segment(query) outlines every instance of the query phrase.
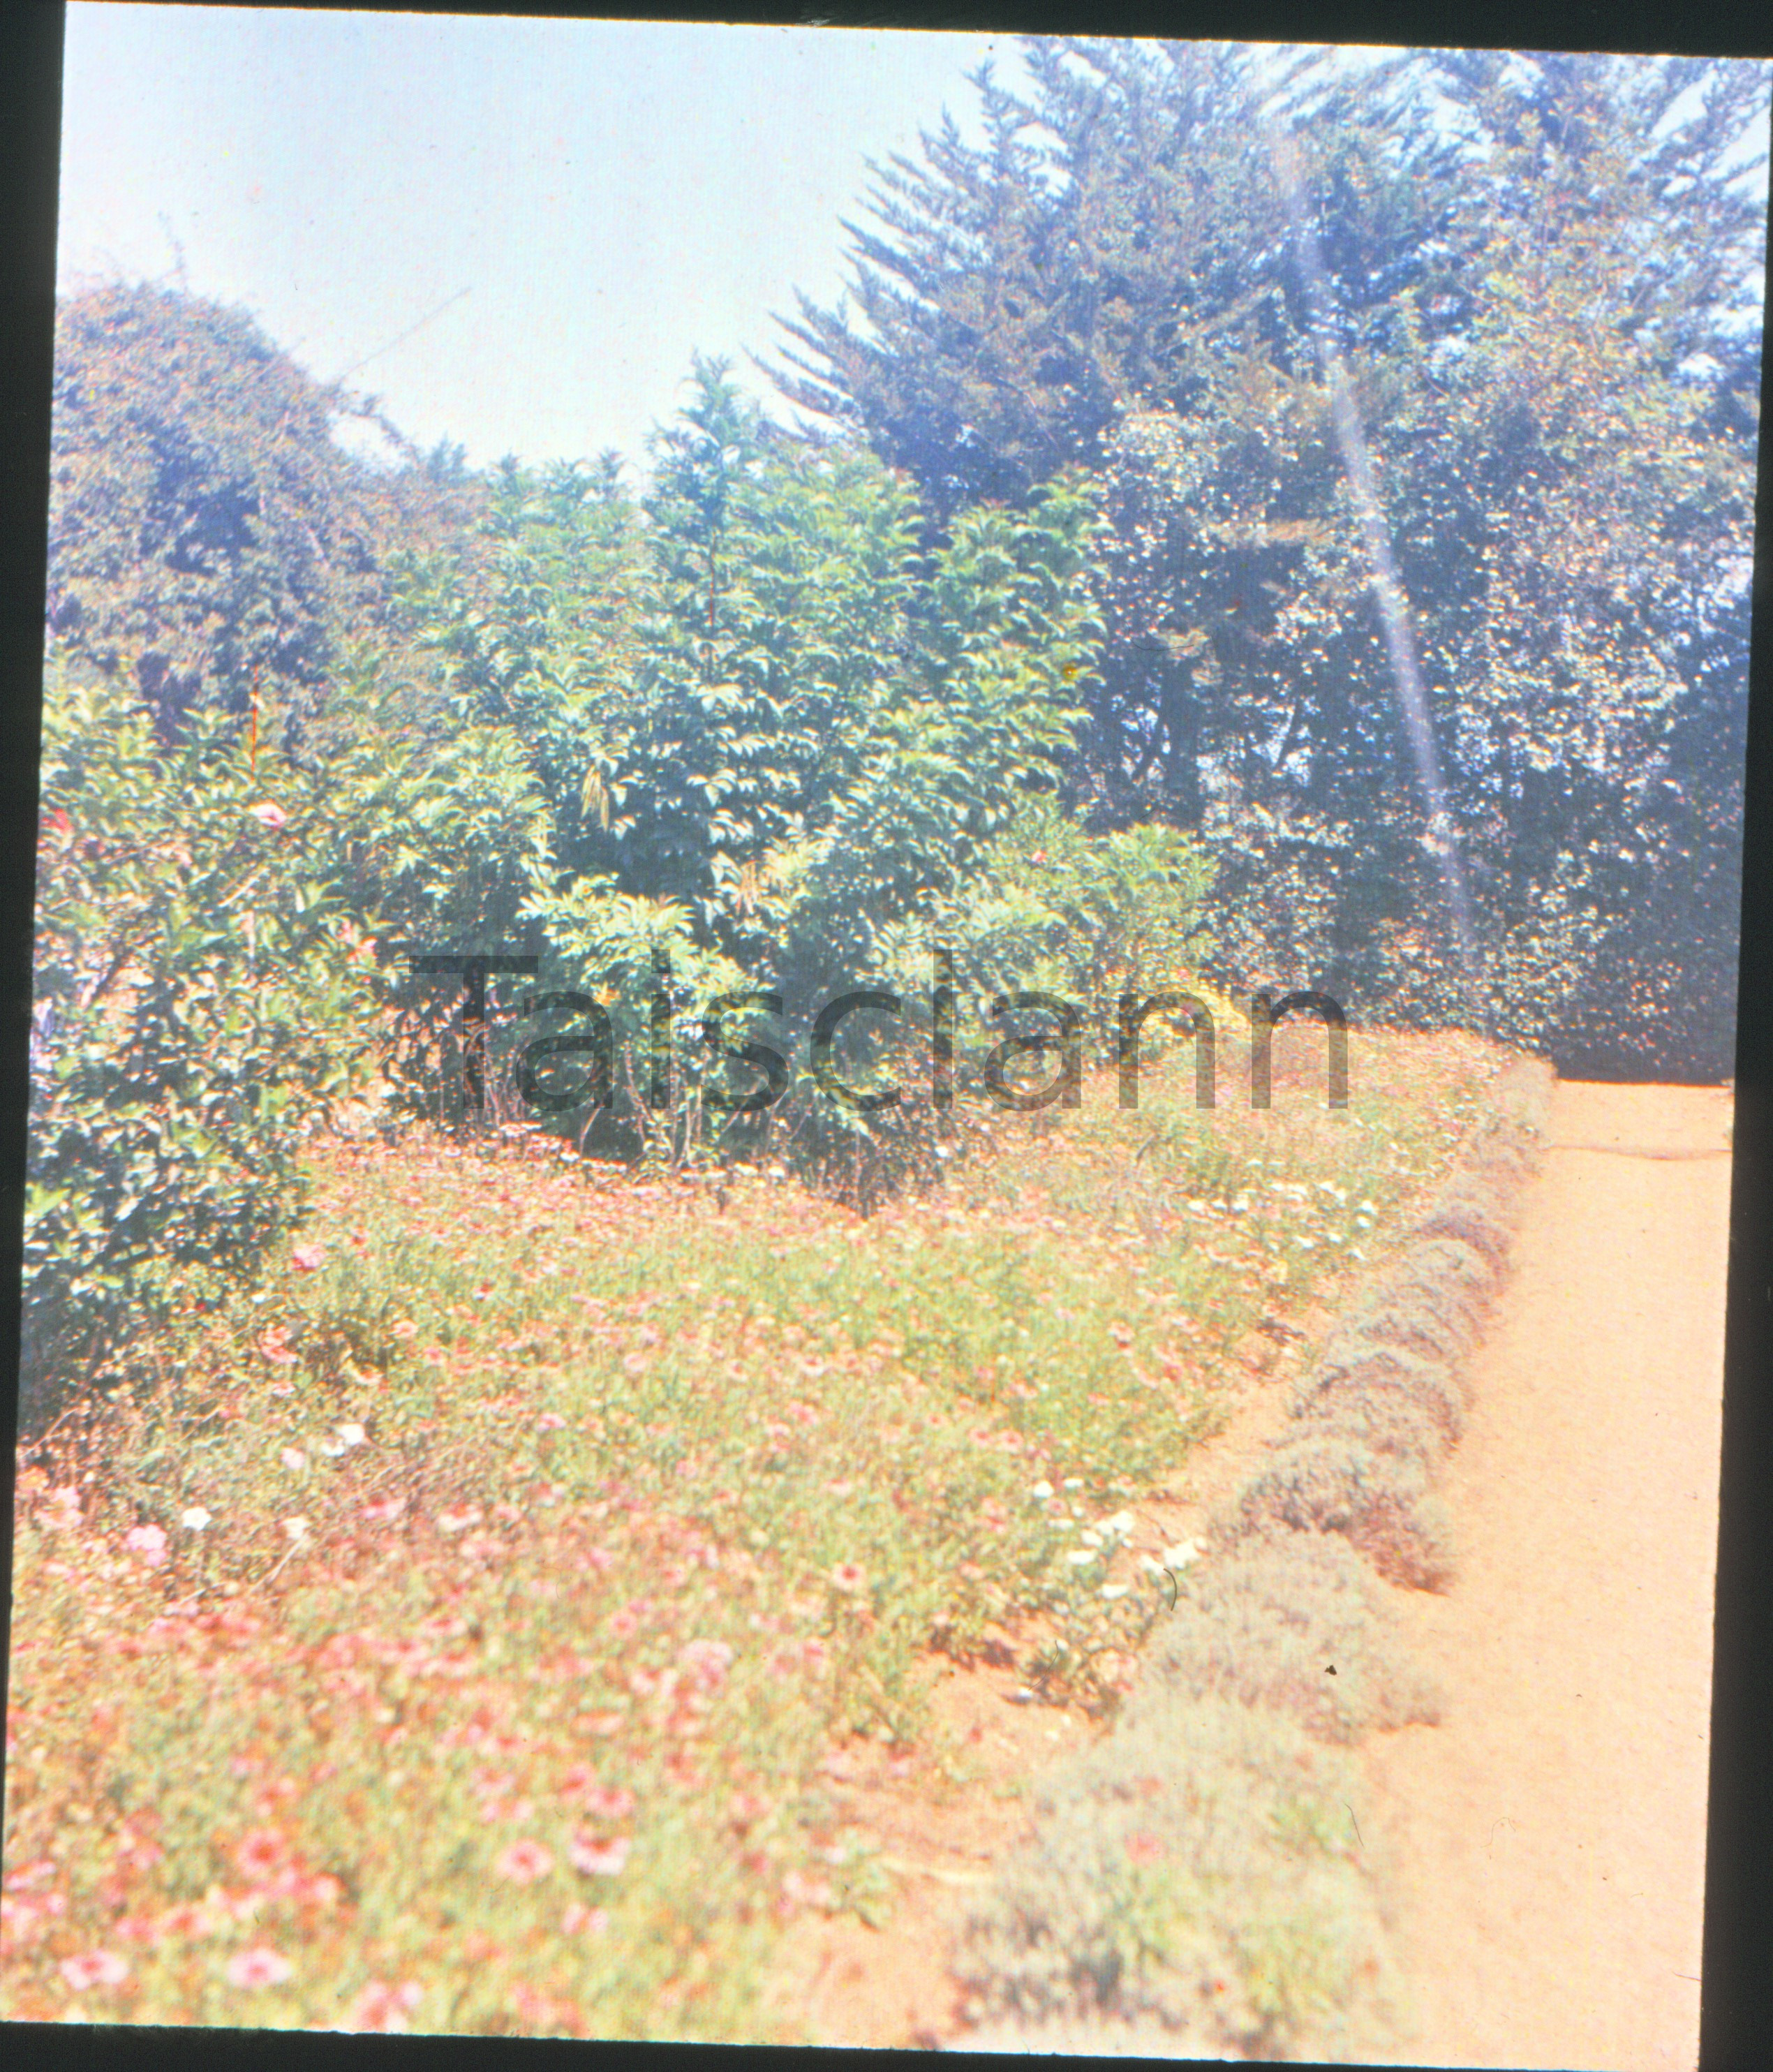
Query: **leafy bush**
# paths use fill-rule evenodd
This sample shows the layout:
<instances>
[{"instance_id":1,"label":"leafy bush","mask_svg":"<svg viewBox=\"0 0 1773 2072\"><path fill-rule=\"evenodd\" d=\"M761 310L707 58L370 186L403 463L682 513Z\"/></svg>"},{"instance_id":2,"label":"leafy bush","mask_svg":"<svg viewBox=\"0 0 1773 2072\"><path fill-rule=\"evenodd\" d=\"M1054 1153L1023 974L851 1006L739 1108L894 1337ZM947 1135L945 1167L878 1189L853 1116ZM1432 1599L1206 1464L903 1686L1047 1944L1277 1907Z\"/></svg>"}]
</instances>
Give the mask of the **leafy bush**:
<instances>
[{"instance_id":1,"label":"leafy bush","mask_svg":"<svg viewBox=\"0 0 1773 2072\"><path fill-rule=\"evenodd\" d=\"M299 1148L356 1085L374 1033L368 944L331 886L338 831L322 779L268 756L257 773L221 719L196 714L171 750L157 750L148 712L120 688L59 672L46 700L27 1216L24 1366L27 1416L41 1415L151 1309L204 1301L244 1272L300 1212Z\"/></svg>"}]
</instances>

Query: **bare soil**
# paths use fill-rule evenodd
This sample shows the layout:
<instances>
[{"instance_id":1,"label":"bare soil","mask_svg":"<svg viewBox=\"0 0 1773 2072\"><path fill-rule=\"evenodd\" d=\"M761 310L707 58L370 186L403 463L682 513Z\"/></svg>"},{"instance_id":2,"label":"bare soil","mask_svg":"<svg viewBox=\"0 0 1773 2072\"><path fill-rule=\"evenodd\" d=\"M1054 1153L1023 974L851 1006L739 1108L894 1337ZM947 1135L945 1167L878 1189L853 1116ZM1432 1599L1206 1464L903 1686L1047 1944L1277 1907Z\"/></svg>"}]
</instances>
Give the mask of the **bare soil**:
<instances>
[{"instance_id":1,"label":"bare soil","mask_svg":"<svg viewBox=\"0 0 1773 2072\"><path fill-rule=\"evenodd\" d=\"M1378 1737L1361 1825L1394 1856L1392 1937L1416 2008L1396 2062L1680 2072L1697 2064L1730 1167L1730 1096L1723 1089L1562 1083L1554 1095L1545 1166L1525 1202L1512 1283L1474 1369L1477 1406L1443 1486L1459 1533L1460 1573L1446 1597L1397 1594L1411 1645L1447 1689L1443 1723Z\"/></svg>"}]
</instances>

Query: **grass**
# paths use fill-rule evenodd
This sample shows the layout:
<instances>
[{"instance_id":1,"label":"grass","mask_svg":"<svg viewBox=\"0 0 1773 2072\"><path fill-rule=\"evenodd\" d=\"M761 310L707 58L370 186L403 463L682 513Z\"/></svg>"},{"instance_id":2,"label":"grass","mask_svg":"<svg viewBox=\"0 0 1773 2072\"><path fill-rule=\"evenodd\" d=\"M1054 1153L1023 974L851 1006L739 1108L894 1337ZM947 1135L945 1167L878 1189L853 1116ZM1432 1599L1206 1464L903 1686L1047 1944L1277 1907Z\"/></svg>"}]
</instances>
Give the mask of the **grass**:
<instances>
[{"instance_id":1,"label":"grass","mask_svg":"<svg viewBox=\"0 0 1773 2072\"><path fill-rule=\"evenodd\" d=\"M1131 1515L1219 1426L1226 1371L1256 1324L1291 1320L1405 1224L1480 1114L1498 1060L1475 1041L1358 1038L1351 1106L1334 1112L1278 1072L1274 1108L1195 1110L1187 1064L1147 1077L1138 1112L1116 1110L1110 1079L1067 1114L993 1119L935 1189L862 1218L771 1170L669 1182L558 1157L528 1138L474 1149L424 1137L317 1151L310 1223L257 1300L143 1338L129 1383L68 1418L20 1461L8 1767L4 2012L10 2017L801 2041L760 2011L775 1942L797 1914L890 1901L820 1787L832 1741L873 1734L915 1766L942 1762L923 1696L932 1651L963 1656L1007 1634L1031 1683L1107 1712L1131 1684L1135 1656L1168 1595L1133 1558ZM1258 2029L1340 1960L1288 1941L1286 1907L1253 1926L1237 1989Z\"/></svg>"}]
</instances>

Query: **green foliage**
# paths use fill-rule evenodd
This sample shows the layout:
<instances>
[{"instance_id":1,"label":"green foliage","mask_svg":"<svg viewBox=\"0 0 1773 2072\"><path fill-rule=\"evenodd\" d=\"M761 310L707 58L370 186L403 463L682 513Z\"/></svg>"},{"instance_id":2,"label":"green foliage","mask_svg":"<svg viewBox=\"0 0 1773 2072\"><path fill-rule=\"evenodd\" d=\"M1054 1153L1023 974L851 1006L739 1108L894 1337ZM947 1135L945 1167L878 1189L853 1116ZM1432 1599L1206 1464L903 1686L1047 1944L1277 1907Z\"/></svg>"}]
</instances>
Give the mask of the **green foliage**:
<instances>
[{"instance_id":1,"label":"green foliage","mask_svg":"<svg viewBox=\"0 0 1773 2072\"><path fill-rule=\"evenodd\" d=\"M1496 1027L1594 1069L1727 1071L1734 974L1762 223L1742 138L1765 105L1765 68L1710 60L1422 52L1340 77L1307 52L1284 66L1278 105L1299 148L1303 199L1416 631L1475 898ZM917 479L938 532L984 498L1028 499L1059 468L1085 464L1103 501L1090 578L1104 633L1070 784L1110 821L1159 816L1206 832L1222 863L1217 970L1237 980L1320 985L1353 1004L1434 1021L1467 1012L1361 546L1246 49L1028 39L1025 99L978 80L987 137L975 149L950 125L875 175L872 227L853 232L856 311L801 304L780 384L797 402L857 429Z\"/></svg>"},{"instance_id":2,"label":"green foliage","mask_svg":"<svg viewBox=\"0 0 1773 2072\"><path fill-rule=\"evenodd\" d=\"M727 1070L700 1038L700 1022L724 997L747 991L781 994L794 1032L837 993L878 978L904 934L923 931L1032 800L1053 793L1081 710L1071 687L1090 668L1095 631L1082 580L1094 507L1081 483L1061 479L1028 512L973 512L930 562L919 557L913 503L904 486L868 454L785 445L712 363L698 363L696 393L679 423L659 434L626 648L558 612L537 611L527 648L507 630L483 652L520 658L506 672L531 702L527 739L566 744L552 760L573 781L551 787L556 876L523 906L568 986L599 997L632 1066L667 962L687 1098ZM761 1017L755 1007L731 1014L733 1043ZM1159 896L1155 862L1141 896Z\"/></svg>"},{"instance_id":3,"label":"green foliage","mask_svg":"<svg viewBox=\"0 0 1773 2072\"><path fill-rule=\"evenodd\" d=\"M931 980L933 943L949 951L960 1013L956 1059L973 1063L1004 1035L989 1019L995 1001L1019 990L1040 991L1081 1009L1078 1035L1091 1064L1107 1065L1117 1056L1118 1004L1122 993L1188 993L1189 968L1204 945L1203 906L1214 868L1200 844L1181 831L1155 823L1094 836L1049 800L1038 800L979 853L973 869L914 924L902 924L885 937L880 965L885 976L906 995L925 989ZM1143 1049L1149 1057L1161 1049L1161 1021L1149 1027Z\"/></svg>"},{"instance_id":4,"label":"green foliage","mask_svg":"<svg viewBox=\"0 0 1773 2072\"><path fill-rule=\"evenodd\" d=\"M26 1215L25 1375L42 1388L65 1388L158 1309L214 1299L227 1284L252 1273L265 1247L301 1211L298 1154L311 1132L355 1089L371 1036L368 948L332 883L338 828L328 787L314 775L265 754L257 772L218 717L195 714L171 751L158 750L148 711L116 686L58 672L46 701L35 991L31 1149Z\"/></svg>"},{"instance_id":5,"label":"green foliage","mask_svg":"<svg viewBox=\"0 0 1773 2072\"><path fill-rule=\"evenodd\" d=\"M329 672L345 641L372 625L378 594L377 557L388 500L332 434L342 419L380 422L371 405L314 381L273 344L247 314L159 287L113 283L70 298L58 311L50 529L49 627L70 654L124 679L150 708L163 737L197 709L246 716L257 693L265 720L307 723L323 704Z\"/></svg>"}]
</instances>

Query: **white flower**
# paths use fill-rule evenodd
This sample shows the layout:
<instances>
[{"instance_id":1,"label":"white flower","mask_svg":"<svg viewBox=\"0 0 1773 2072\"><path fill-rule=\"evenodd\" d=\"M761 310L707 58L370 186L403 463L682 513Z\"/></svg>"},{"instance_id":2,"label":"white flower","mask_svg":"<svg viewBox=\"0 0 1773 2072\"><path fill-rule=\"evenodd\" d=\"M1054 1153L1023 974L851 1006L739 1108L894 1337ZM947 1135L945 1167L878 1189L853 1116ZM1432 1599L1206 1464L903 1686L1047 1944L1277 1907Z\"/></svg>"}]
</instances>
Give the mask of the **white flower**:
<instances>
[{"instance_id":1,"label":"white flower","mask_svg":"<svg viewBox=\"0 0 1773 2072\"><path fill-rule=\"evenodd\" d=\"M293 1544L298 1545L306 1542L310 1536L311 1527L310 1520L305 1517L298 1515L286 1518L281 1521L284 1531L287 1538Z\"/></svg>"},{"instance_id":2,"label":"white flower","mask_svg":"<svg viewBox=\"0 0 1773 2072\"><path fill-rule=\"evenodd\" d=\"M1092 1548L1100 1548L1103 1534L1099 1527L1086 1527L1079 1536L1085 1546Z\"/></svg>"},{"instance_id":3,"label":"white flower","mask_svg":"<svg viewBox=\"0 0 1773 2072\"><path fill-rule=\"evenodd\" d=\"M1045 1501L1052 1498L1054 1493L1053 1485L1044 1478L1033 1486L1030 1494L1034 1499Z\"/></svg>"},{"instance_id":4,"label":"white flower","mask_svg":"<svg viewBox=\"0 0 1773 2072\"><path fill-rule=\"evenodd\" d=\"M1189 1538L1165 1549L1162 1557L1162 1565L1175 1569L1186 1567L1200 1558L1203 1550L1197 1541Z\"/></svg>"},{"instance_id":5,"label":"white flower","mask_svg":"<svg viewBox=\"0 0 1773 2072\"><path fill-rule=\"evenodd\" d=\"M181 1523L187 1529L196 1531L203 1531L212 1521L212 1515L204 1507L199 1505L187 1508L181 1515Z\"/></svg>"},{"instance_id":6,"label":"white flower","mask_svg":"<svg viewBox=\"0 0 1773 2072\"><path fill-rule=\"evenodd\" d=\"M352 1422L341 1424L335 1429L337 1437L347 1449L353 1448L367 1443L367 1435L365 1428L359 1423Z\"/></svg>"},{"instance_id":7,"label":"white flower","mask_svg":"<svg viewBox=\"0 0 1773 2072\"><path fill-rule=\"evenodd\" d=\"M1065 1479L1061 1486L1067 1490L1080 1488L1083 1486L1083 1478L1075 1477Z\"/></svg>"},{"instance_id":8,"label":"white flower","mask_svg":"<svg viewBox=\"0 0 1773 2072\"><path fill-rule=\"evenodd\" d=\"M1100 1593L1105 1599L1117 1599L1127 1594L1131 1585L1111 1583L1102 1585Z\"/></svg>"},{"instance_id":9,"label":"white flower","mask_svg":"<svg viewBox=\"0 0 1773 2072\"><path fill-rule=\"evenodd\" d=\"M340 1457L347 1449L344 1441L335 1439L319 1442L318 1450L324 1456L330 1458Z\"/></svg>"},{"instance_id":10,"label":"white flower","mask_svg":"<svg viewBox=\"0 0 1773 2072\"><path fill-rule=\"evenodd\" d=\"M1099 1557L1094 1548L1073 1549L1068 1552L1066 1559L1070 1564L1080 1567L1094 1563Z\"/></svg>"},{"instance_id":11,"label":"white flower","mask_svg":"<svg viewBox=\"0 0 1773 2072\"><path fill-rule=\"evenodd\" d=\"M1099 1522L1095 1529L1100 1533L1124 1539L1133 1531L1135 1522L1131 1514L1123 1510Z\"/></svg>"}]
</instances>

